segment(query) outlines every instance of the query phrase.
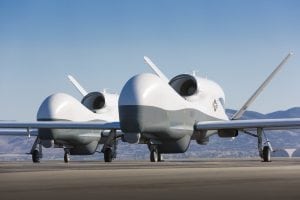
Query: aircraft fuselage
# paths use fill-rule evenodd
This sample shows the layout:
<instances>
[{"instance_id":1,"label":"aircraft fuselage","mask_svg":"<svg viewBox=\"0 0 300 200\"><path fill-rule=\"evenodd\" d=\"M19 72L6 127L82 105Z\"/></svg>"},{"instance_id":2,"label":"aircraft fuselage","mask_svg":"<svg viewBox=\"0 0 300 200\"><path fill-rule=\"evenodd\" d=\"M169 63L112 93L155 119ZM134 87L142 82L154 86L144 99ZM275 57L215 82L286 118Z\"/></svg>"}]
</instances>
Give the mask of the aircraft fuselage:
<instances>
[{"instance_id":1,"label":"aircraft fuselage","mask_svg":"<svg viewBox=\"0 0 300 200\"><path fill-rule=\"evenodd\" d=\"M189 145L191 138L194 133L194 124L200 121L223 120L228 120L220 100L224 98L223 92L220 87L211 81L197 78L190 75L183 75L167 83L154 74L141 74L135 76L128 81L123 88L119 100L119 111L121 130L126 134L130 134L141 133L143 137L147 139L150 144L157 144L161 153L181 153L186 151ZM190 81L196 81L194 84Z\"/></svg>"}]
</instances>

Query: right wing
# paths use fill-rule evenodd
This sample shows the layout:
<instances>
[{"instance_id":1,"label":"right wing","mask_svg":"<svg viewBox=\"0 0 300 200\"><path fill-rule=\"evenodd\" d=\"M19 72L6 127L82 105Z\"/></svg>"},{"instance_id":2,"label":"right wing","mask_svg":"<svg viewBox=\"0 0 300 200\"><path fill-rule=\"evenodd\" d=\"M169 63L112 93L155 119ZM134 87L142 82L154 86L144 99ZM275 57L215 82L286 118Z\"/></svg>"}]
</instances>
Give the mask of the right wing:
<instances>
[{"instance_id":1,"label":"right wing","mask_svg":"<svg viewBox=\"0 0 300 200\"><path fill-rule=\"evenodd\" d=\"M228 129L233 130L257 129L258 128L275 130L298 129L300 128L300 118L283 118L281 119L261 119L241 120L219 121L214 121L198 122L195 126L195 130L203 131L210 130L224 130Z\"/></svg>"}]
</instances>

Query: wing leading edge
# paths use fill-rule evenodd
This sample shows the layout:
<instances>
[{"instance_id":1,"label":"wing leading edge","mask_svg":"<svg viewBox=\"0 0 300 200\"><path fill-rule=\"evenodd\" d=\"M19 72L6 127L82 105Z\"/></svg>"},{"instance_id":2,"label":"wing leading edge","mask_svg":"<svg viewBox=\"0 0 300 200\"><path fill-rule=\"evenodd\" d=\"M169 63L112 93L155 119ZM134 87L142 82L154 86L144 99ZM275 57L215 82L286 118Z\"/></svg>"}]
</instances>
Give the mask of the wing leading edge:
<instances>
[{"instance_id":1,"label":"wing leading edge","mask_svg":"<svg viewBox=\"0 0 300 200\"><path fill-rule=\"evenodd\" d=\"M0 136L30 136L28 137L32 136L36 136L38 135L38 131L35 129L31 129L27 131L28 130L22 129L1 129L0 132Z\"/></svg>"},{"instance_id":2,"label":"wing leading edge","mask_svg":"<svg viewBox=\"0 0 300 200\"><path fill-rule=\"evenodd\" d=\"M300 118L283 118L281 119L262 119L244 120L240 120L220 121L216 121L198 122L195 126L195 130L214 130L231 129L242 130L249 129L253 129L257 128L278 130L289 129L300 129Z\"/></svg>"},{"instance_id":3,"label":"wing leading edge","mask_svg":"<svg viewBox=\"0 0 300 200\"><path fill-rule=\"evenodd\" d=\"M107 130L111 130L111 129L115 130L119 130L120 126L119 122L107 122L109 123L103 122L78 122L70 121L66 122L66 121L61 122L57 121L49 121L45 122L41 121L36 121L38 122L0 122L0 129L10 129L8 128L17 129L37 129L41 128L58 129L92 129Z\"/></svg>"}]
</instances>

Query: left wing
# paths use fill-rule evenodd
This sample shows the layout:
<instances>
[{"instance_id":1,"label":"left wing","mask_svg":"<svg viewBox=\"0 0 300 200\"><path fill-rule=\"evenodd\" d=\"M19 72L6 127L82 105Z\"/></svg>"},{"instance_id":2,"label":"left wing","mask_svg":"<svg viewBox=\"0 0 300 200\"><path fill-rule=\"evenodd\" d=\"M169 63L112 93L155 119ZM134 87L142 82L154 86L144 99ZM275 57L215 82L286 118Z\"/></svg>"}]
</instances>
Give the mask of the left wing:
<instances>
[{"instance_id":1,"label":"left wing","mask_svg":"<svg viewBox=\"0 0 300 200\"><path fill-rule=\"evenodd\" d=\"M194 126L195 130L203 131L204 130L218 130L231 129L236 130L253 129L257 128L268 129L275 129L279 130L286 129L295 129L300 128L300 118L284 118L280 119L263 119L241 120L219 121L213 121L199 122Z\"/></svg>"},{"instance_id":2,"label":"left wing","mask_svg":"<svg viewBox=\"0 0 300 200\"><path fill-rule=\"evenodd\" d=\"M48 129L46 128L53 129L90 129L109 130L119 130L120 126L119 122L94 122L96 121L91 122L87 122L61 121L46 121L48 122L41 121L37 121L35 122L0 122L0 129L9 129L7 128L16 129L27 129L27 130L43 128Z\"/></svg>"},{"instance_id":3,"label":"left wing","mask_svg":"<svg viewBox=\"0 0 300 200\"><path fill-rule=\"evenodd\" d=\"M26 130L24 129L0 129L0 136L29 136L27 137L33 136L37 136L38 134L38 133L37 129Z\"/></svg>"}]
</instances>

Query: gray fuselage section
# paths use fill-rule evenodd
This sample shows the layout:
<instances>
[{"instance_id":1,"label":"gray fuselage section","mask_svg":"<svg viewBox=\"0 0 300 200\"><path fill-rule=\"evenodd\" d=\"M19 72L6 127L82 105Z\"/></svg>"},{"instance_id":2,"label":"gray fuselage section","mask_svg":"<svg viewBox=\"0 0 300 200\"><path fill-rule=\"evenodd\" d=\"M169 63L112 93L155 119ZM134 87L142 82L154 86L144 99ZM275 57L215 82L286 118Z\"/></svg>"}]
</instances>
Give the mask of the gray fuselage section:
<instances>
[{"instance_id":1,"label":"gray fuselage section","mask_svg":"<svg viewBox=\"0 0 300 200\"><path fill-rule=\"evenodd\" d=\"M194 123L201 121L205 121L218 120L195 109L185 109L173 111L170 111L155 107L151 106L142 106L128 105L126 106L119 106L120 116L120 120L121 130L125 133L141 133L143 137L147 138L151 141L157 142L160 153L181 153L186 151L190 144L191 138L194 133Z\"/></svg>"}]
</instances>

